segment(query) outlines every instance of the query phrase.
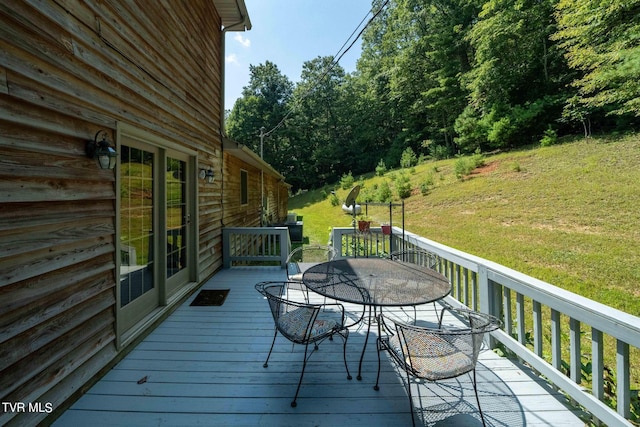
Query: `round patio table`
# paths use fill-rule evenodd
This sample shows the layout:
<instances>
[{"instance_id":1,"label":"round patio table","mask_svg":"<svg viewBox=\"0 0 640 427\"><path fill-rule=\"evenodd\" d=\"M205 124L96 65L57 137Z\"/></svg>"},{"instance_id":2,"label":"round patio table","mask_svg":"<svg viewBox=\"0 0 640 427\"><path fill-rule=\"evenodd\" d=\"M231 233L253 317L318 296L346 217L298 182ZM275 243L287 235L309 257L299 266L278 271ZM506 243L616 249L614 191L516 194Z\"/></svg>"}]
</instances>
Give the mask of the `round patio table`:
<instances>
[{"instance_id":1,"label":"round patio table","mask_svg":"<svg viewBox=\"0 0 640 427\"><path fill-rule=\"evenodd\" d=\"M368 310L368 328L359 366L358 379L361 379L361 367L369 336L373 308L374 318L378 308L385 307L412 307L437 301L447 296L451 291L451 284L445 276L430 268L408 262L385 258L343 258L317 264L304 271L302 282L311 290L323 296L340 301L362 305ZM377 321L380 334L380 322Z\"/></svg>"}]
</instances>

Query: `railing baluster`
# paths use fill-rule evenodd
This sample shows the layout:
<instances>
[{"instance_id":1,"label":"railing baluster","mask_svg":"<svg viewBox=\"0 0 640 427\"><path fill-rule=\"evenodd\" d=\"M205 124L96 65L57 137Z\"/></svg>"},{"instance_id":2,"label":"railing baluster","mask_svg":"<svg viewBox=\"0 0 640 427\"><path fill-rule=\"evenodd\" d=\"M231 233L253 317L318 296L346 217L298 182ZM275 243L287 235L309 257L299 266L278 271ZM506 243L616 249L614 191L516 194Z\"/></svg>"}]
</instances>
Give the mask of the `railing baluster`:
<instances>
[{"instance_id":1,"label":"railing baluster","mask_svg":"<svg viewBox=\"0 0 640 427\"><path fill-rule=\"evenodd\" d=\"M604 362L603 358L604 344L603 336L602 332L592 327L592 392L594 396L600 400L604 400Z\"/></svg>"},{"instance_id":2,"label":"railing baluster","mask_svg":"<svg viewBox=\"0 0 640 427\"><path fill-rule=\"evenodd\" d=\"M513 319L511 305L511 291L509 288L505 288L503 292L503 300L504 322L504 328L507 333L511 336L513 331Z\"/></svg>"},{"instance_id":3,"label":"railing baluster","mask_svg":"<svg viewBox=\"0 0 640 427\"><path fill-rule=\"evenodd\" d=\"M479 305L478 300L479 289L478 280L478 276L476 272L472 272L471 281L472 279L472 306L471 306L473 310L478 310Z\"/></svg>"},{"instance_id":4,"label":"railing baluster","mask_svg":"<svg viewBox=\"0 0 640 427\"><path fill-rule=\"evenodd\" d=\"M469 279L468 281L469 274L469 270L466 268L462 268L462 276L463 298L463 302L468 308L470 303L469 298L470 291L469 288Z\"/></svg>"},{"instance_id":5,"label":"railing baluster","mask_svg":"<svg viewBox=\"0 0 640 427\"><path fill-rule=\"evenodd\" d=\"M516 318L518 334L518 340L522 345L526 345L526 335L525 320L524 297L522 294L518 293L516 295Z\"/></svg>"},{"instance_id":6,"label":"railing baluster","mask_svg":"<svg viewBox=\"0 0 640 427\"><path fill-rule=\"evenodd\" d=\"M459 301L463 301L462 292L462 279L460 276L460 267L457 263L453 265L454 276L456 279L456 287L458 290L458 299Z\"/></svg>"},{"instance_id":7,"label":"railing baluster","mask_svg":"<svg viewBox=\"0 0 640 427\"><path fill-rule=\"evenodd\" d=\"M560 312L552 309L551 312L551 343L552 365L556 370L561 370L562 358L561 319Z\"/></svg>"},{"instance_id":8,"label":"railing baluster","mask_svg":"<svg viewBox=\"0 0 640 427\"><path fill-rule=\"evenodd\" d=\"M534 353L542 358L543 352L542 327L542 321L541 304L537 301L533 301L533 324L534 346Z\"/></svg>"},{"instance_id":9,"label":"railing baluster","mask_svg":"<svg viewBox=\"0 0 640 427\"><path fill-rule=\"evenodd\" d=\"M617 410L620 415L626 418L630 418L630 373L629 350L629 344L617 339L616 360L617 376L616 380L617 400Z\"/></svg>"},{"instance_id":10,"label":"railing baluster","mask_svg":"<svg viewBox=\"0 0 640 427\"><path fill-rule=\"evenodd\" d=\"M570 317L570 370L571 368L570 377L576 384L581 384L581 370L582 366L581 361L581 352L580 322Z\"/></svg>"}]
</instances>

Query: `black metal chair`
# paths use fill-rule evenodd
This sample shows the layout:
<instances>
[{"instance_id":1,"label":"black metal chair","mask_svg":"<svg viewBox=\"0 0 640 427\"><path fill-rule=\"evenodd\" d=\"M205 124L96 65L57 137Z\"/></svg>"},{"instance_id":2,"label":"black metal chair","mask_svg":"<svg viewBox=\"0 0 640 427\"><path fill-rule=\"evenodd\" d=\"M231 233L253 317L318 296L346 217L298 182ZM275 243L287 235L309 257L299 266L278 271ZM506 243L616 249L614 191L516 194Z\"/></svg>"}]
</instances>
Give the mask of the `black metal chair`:
<instances>
[{"instance_id":1,"label":"black metal chair","mask_svg":"<svg viewBox=\"0 0 640 427\"><path fill-rule=\"evenodd\" d=\"M278 332L288 340L295 344L300 344L305 346L302 369L297 388L291 406L296 407L296 401L302 382L307 362L314 351L318 349L318 344L328 338L332 339L336 334L343 338L343 357L348 380L351 379L346 359L346 348L349 332L345 324L345 314L344 307L340 304L312 304L297 302L283 297L284 294L291 282L262 282L255 286L256 290L266 297L275 323L275 333L268 356L263 366L267 369L269 359L273 350ZM309 352L308 346L313 343L315 347Z\"/></svg>"},{"instance_id":2,"label":"black metal chair","mask_svg":"<svg viewBox=\"0 0 640 427\"><path fill-rule=\"evenodd\" d=\"M379 337L377 341L378 357L378 371L375 390L379 390L380 365L380 351L387 350L393 361L406 372L409 401L413 425L415 426L411 388L411 377L435 381L452 378L468 373L471 375L478 408L483 425L485 424L478 394L476 379L476 365L484 334L499 328L503 323L493 316L469 310L445 307L442 311L437 329L413 325L392 321L396 334L386 323L382 315L379 319L390 335ZM445 310L455 315L457 325L443 325Z\"/></svg>"},{"instance_id":3,"label":"black metal chair","mask_svg":"<svg viewBox=\"0 0 640 427\"><path fill-rule=\"evenodd\" d=\"M309 303L309 290L304 284L302 280L303 273L310 267L316 264L333 260L336 256L336 252L333 246L312 244L313 245L302 245L291 251L288 256L286 262L286 269L288 280L290 284L289 288L303 291L305 295L305 301Z\"/></svg>"}]
</instances>

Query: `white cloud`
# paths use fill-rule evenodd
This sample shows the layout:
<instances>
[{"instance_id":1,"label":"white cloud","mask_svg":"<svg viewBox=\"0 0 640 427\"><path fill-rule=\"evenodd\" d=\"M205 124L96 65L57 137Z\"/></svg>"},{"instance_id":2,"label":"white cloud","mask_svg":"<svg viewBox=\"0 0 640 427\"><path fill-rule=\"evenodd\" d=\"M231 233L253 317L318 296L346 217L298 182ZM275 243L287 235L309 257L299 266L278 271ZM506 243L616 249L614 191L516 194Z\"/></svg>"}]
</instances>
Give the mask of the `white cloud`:
<instances>
[{"instance_id":1,"label":"white cloud","mask_svg":"<svg viewBox=\"0 0 640 427\"><path fill-rule=\"evenodd\" d=\"M238 58L236 54L230 54L225 57L225 62L229 64L238 64L239 62Z\"/></svg>"},{"instance_id":2,"label":"white cloud","mask_svg":"<svg viewBox=\"0 0 640 427\"><path fill-rule=\"evenodd\" d=\"M247 48L250 47L251 43L250 39L246 38L243 37L242 34L238 33L234 36L234 40L235 40L243 46Z\"/></svg>"}]
</instances>

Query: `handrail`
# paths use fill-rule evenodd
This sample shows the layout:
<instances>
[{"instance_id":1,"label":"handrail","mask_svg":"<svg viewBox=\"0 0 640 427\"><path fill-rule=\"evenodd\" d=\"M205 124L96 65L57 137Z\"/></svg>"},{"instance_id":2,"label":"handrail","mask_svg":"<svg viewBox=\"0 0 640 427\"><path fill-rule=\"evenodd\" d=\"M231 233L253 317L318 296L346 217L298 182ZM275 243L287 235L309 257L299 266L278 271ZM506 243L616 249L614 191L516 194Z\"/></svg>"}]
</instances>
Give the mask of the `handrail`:
<instances>
[{"instance_id":1,"label":"handrail","mask_svg":"<svg viewBox=\"0 0 640 427\"><path fill-rule=\"evenodd\" d=\"M640 318L594 301L496 263L435 242L397 227L393 227L392 241L397 250L422 249L432 252L439 257L438 270L451 280L453 290L452 295L463 305L495 316L504 321L504 329L492 332L490 345L495 346L499 342L507 349L528 364L590 412L594 418L610 426L631 426L630 348L640 350ZM581 349L581 335L582 325L591 329L591 353L589 360L592 366L592 386L590 391L580 385L584 355ZM612 381L607 375L604 362L606 353L612 346L615 352L610 359L615 359L617 412L605 403L605 382ZM347 256L343 242L353 238L353 230L349 228L333 228L332 241L338 252L338 257ZM543 345L550 345L551 361L544 360ZM569 361L563 360L562 348L569 348ZM563 363L569 365L569 376L562 372ZM533 334L527 334L527 324L532 324ZM551 320L543 324L543 317L548 313ZM613 346L604 345L606 341L615 342ZM568 345L562 342L563 338L569 337ZM375 252L367 256L379 256ZM531 306L531 318L527 315ZM568 322L561 320L568 317Z\"/></svg>"},{"instance_id":2,"label":"handrail","mask_svg":"<svg viewBox=\"0 0 640 427\"><path fill-rule=\"evenodd\" d=\"M254 264L264 265L266 263L276 263L285 268L287 256L290 251L291 245L288 229L287 227L224 227L223 230L223 268L230 268L234 265L239 264L249 265Z\"/></svg>"}]
</instances>

